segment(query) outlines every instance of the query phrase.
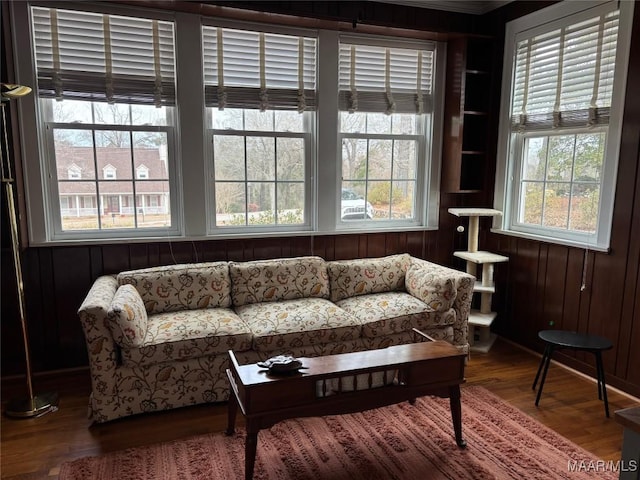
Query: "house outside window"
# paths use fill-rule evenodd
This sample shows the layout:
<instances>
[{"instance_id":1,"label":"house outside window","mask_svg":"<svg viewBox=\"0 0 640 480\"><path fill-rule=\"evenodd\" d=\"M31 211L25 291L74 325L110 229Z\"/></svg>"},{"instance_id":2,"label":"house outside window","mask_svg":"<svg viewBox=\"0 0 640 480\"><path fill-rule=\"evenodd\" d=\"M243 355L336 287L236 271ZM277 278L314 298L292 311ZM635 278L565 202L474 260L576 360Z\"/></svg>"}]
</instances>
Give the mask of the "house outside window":
<instances>
[{"instance_id":1,"label":"house outside window","mask_svg":"<svg viewBox=\"0 0 640 480\"><path fill-rule=\"evenodd\" d=\"M175 188L169 164L173 162L173 112L175 103L174 26L171 21L35 6L29 9L33 29L38 101L42 122L41 131L53 161L42 162L44 166L55 165L46 177L51 179L45 190L52 205L60 204L59 211L49 211L50 239L113 237L115 231L136 231L135 236L144 235L145 230L175 231L175 222L171 215L172 192ZM144 217L125 199L136 197L144 204L144 196L160 196L162 203ZM137 182L139 171L148 171L144 183ZM82 49L75 48L81 42Z\"/></svg>"},{"instance_id":2,"label":"house outside window","mask_svg":"<svg viewBox=\"0 0 640 480\"><path fill-rule=\"evenodd\" d=\"M577 2L563 2L507 24L505 67L502 92L512 92L502 98L500 137L495 205L504 212L501 228L503 232L564 244L606 250L609 245L621 127L622 110L630 36L633 2L608 2L595 6Z\"/></svg>"}]
</instances>

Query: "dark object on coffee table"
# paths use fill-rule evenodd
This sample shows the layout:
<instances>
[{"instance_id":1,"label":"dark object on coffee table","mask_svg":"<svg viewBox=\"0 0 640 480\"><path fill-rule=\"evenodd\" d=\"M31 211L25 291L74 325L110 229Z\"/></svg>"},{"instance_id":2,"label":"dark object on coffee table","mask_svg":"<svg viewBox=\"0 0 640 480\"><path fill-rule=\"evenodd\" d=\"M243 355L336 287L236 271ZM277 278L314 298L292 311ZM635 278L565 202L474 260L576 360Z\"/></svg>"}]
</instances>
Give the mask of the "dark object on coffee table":
<instances>
[{"instance_id":1,"label":"dark object on coffee table","mask_svg":"<svg viewBox=\"0 0 640 480\"><path fill-rule=\"evenodd\" d=\"M302 362L294 357L286 355L279 355L270 358L262 362L258 362L257 365L263 368L267 368L270 373L278 374L279 373L289 373L298 371L298 369L302 368Z\"/></svg>"}]
</instances>

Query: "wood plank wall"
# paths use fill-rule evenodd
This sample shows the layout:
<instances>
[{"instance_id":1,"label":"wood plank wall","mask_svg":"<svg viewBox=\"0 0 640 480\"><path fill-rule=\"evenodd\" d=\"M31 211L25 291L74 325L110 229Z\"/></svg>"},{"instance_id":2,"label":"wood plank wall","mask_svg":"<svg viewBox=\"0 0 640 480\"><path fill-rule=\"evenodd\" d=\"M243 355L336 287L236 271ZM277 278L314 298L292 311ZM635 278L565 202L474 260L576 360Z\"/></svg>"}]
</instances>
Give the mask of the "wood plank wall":
<instances>
[{"instance_id":1,"label":"wood plank wall","mask_svg":"<svg viewBox=\"0 0 640 480\"><path fill-rule=\"evenodd\" d=\"M640 85L640 8L636 8L624 122L623 141L618 178L611 252L607 254L487 233L489 225L482 221L480 247L510 256L510 262L496 266L496 291L493 307L499 314L495 329L500 334L533 350L542 351L536 332L548 328L563 328L608 336L614 343L614 349L604 354L607 382L640 397L640 261L640 97L633 92L633 85ZM156 265L196 261L245 260L313 254L322 256L328 260L378 256L402 252L461 269L465 268L452 255L453 251L466 249L466 233L458 234L454 227L466 223L446 212L449 207L492 206L493 186L488 184L486 191L479 194L441 194L439 231L291 237L237 240L214 240L193 242L153 243L28 248L24 252L26 297L34 371L39 372L83 366L87 364L84 340L76 312L94 279L101 274ZM18 323L10 256L3 223L1 328L2 376L24 372L24 360ZM526 12L522 8L536 9L544 5L537 2L518 2L488 19L492 29L502 32L504 22ZM557 356L564 363L594 376L591 355L566 353ZM378 6L364 13L389 18L416 18L412 15L382 10ZM333 2L275 2L298 5L329 4ZM580 291L586 258L586 288ZM491 135L496 136L496 124L490 126ZM501 87L496 83L496 99ZM351 2L339 2L352 8Z\"/></svg>"}]
</instances>

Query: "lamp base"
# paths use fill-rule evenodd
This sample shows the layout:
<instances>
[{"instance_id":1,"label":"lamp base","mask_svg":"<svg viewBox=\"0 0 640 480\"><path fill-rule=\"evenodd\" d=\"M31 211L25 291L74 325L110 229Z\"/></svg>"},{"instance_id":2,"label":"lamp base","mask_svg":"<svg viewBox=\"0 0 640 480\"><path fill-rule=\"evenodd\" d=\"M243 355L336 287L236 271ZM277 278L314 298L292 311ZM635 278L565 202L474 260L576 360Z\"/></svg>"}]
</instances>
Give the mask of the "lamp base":
<instances>
[{"instance_id":1,"label":"lamp base","mask_svg":"<svg viewBox=\"0 0 640 480\"><path fill-rule=\"evenodd\" d=\"M50 412L57 410L58 402L58 393L44 393L42 394L36 395L31 398L21 398L13 399L9 401L5 410L5 414L9 417L22 418L29 418L38 417Z\"/></svg>"}]
</instances>

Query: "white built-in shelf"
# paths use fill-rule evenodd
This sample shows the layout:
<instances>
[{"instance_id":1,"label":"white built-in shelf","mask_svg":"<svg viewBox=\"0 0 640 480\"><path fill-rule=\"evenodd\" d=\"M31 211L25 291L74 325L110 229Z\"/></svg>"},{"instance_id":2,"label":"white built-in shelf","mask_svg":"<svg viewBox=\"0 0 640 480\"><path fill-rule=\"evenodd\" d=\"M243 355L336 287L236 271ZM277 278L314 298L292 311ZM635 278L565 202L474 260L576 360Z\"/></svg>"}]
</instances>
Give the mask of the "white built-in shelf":
<instances>
[{"instance_id":1,"label":"white built-in shelf","mask_svg":"<svg viewBox=\"0 0 640 480\"><path fill-rule=\"evenodd\" d=\"M509 260L508 257L493 253L485 251L467 252L469 251L458 251L454 252L454 256L461 258L467 261L472 262L476 264L497 263L505 262Z\"/></svg>"}]
</instances>

